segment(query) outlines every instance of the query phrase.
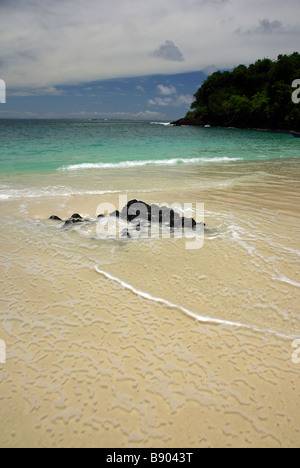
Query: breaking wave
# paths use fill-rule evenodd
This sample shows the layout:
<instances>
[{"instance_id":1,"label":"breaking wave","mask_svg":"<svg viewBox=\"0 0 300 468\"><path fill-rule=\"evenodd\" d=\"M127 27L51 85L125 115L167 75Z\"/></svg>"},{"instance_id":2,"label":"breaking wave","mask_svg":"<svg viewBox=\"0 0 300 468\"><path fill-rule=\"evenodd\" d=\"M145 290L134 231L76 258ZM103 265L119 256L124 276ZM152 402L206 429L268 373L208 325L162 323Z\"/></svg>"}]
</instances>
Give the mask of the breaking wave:
<instances>
[{"instance_id":1,"label":"breaking wave","mask_svg":"<svg viewBox=\"0 0 300 468\"><path fill-rule=\"evenodd\" d=\"M150 165L158 166L171 165L188 164L211 163L233 162L242 160L242 158L217 157L215 158L177 158L161 160L148 160L124 161L116 163L84 163L72 165L64 166L58 169L65 171L71 171L93 169L108 169L129 168L147 166L152 166Z\"/></svg>"}]
</instances>

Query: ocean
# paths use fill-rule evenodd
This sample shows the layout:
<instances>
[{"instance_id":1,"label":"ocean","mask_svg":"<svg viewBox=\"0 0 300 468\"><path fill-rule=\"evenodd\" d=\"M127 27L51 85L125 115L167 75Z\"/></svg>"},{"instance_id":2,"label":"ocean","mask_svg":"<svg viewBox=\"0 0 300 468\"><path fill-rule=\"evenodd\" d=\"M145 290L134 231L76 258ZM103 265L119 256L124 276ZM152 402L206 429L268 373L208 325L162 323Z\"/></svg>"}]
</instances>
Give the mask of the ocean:
<instances>
[{"instance_id":1,"label":"ocean","mask_svg":"<svg viewBox=\"0 0 300 468\"><path fill-rule=\"evenodd\" d=\"M300 142L289 134L250 130L170 126L168 122L56 120L0 120L0 195L2 227L0 241L0 284L1 290L0 341L5 343L6 355L0 367L0 412L3 428L0 432L0 446L102 446L109 447L296 446L300 444L299 415L300 281ZM126 200L137 199L149 204L176 206L181 211L187 204L196 220L206 223L203 241L197 249L187 249L187 239L157 231L155 236L126 238L104 230L99 234L98 216L103 208L122 210ZM91 221L65 228L63 222L48 220L52 214L66 221L74 212ZM204 219L199 218L198 206L204 207Z\"/></svg>"},{"instance_id":2,"label":"ocean","mask_svg":"<svg viewBox=\"0 0 300 468\"><path fill-rule=\"evenodd\" d=\"M130 121L24 120L2 120L0 124L1 138L1 149L0 164L1 174L30 173L48 173L63 169L68 170L136 167L134 166L192 163L228 161L226 159L248 161L265 159L294 158L299 156L298 143L285 134L233 129L188 127L174 127L167 123Z\"/></svg>"}]
</instances>

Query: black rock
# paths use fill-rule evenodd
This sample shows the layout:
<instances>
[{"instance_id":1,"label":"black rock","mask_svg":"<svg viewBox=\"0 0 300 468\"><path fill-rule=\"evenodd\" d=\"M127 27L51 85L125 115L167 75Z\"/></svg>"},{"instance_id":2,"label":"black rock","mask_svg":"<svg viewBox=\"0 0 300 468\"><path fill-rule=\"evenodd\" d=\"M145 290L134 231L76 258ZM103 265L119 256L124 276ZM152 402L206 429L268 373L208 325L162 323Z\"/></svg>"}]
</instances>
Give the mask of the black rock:
<instances>
[{"instance_id":1,"label":"black rock","mask_svg":"<svg viewBox=\"0 0 300 468\"><path fill-rule=\"evenodd\" d=\"M121 237L124 238L131 238L131 236L128 230L129 229L124 229L121 234Z\"/></svg>"},{"instance_id":2,"label":"black rock","mask_svg":"<svg viewBox=\"0 0 300 468\"><path fill-rule=\"evenodd\" d=\"M166 206L161 207L155 204L151 205L141 201L135 199L130 201L129 201L120 214L121 217L129 222L144 220L150 223L157 223L162 224L171 228L180 228L184 227L186 228L195 229L197 222L192 218L188 218L182 217L172 209Z\"/></svg>"},{"instance_id":3,"label":"black rock","mask_svg":"<svg viewBox=\"0 0 300 468\"><path fill-rule=\"evenodd\" d=\"M109 216L119 218L120 216L120 212L117 210L109 214Z\"/></svg>"},{"instance_id":4,"label":"black rock","mask_svg":"<svg viewBox=\"0 0 300 468\"><path fill-rule=\"evenodd\" d=\"M203 126L209 122L204 121L202 117L197 117L199 118L193 118L187 119L189 118L183 118L173 122L171 122L171 125L176 126Z\"/></svg>"},{"instance_id":5,"label":"black rock","mask_svg":"<svg viewBox=\"0 0 300 468\"><path fill-rule=\"evenodd\" d=\"M65 221L64 226L65 227L75 223L72 222L74 221L70 219L69 219Z\"/></svg>"},{"instance_id":6,"label":"black rock","mask_svg":"<svg viewBox=\"0 0 300 468\"><path fill-rule=\"evenodd\" d=\"M182 220L182 227L186 229L194 229L197 225L196 221L192 218L187 218L183 217Z\"/></svg>"},{"instance_id":7,"label":"black rock","mask_svg":"<svg viewBox=\"0 0 300 468\"><path fill-rule=\"evenodd\" d=\"M151 211L151 206L143 202L137 201L139 200L134 199L134 200L129 201L120 214L121 218L125 219L129 222L131 222L135 220L136 219L141 219L148 220L149 218L149 214Z\"/></svg>"},{"instance_id":8,"label":"black rock","mask_svg":"<svg viewBox=\"0 0 300 468\"><path fill-rule=\"evenodd\" d=\"M72 219L69 219L65 221L64 226L64 227L72 225L76 223L76 221Z\"/></svg>"},{"instance_id":9,"label":"black rock","mask_svg":"<svg viewBox=\"0 0 300 468\"><path fill-rule=\"evenodd\" d=\"M109 216L123 219L130 223L132 223L135 230L139 232L144 224L143 222L160 224L167 228L174 229L187 229L196 230L197 226L202 228L206 225L203 223L198 223L192 218L183 217L172 209L166 206L161 206L154 204L150 205L136 199L132 199L123 208L121 212L117 210L109 214ZM88 223L93 222L87 219L84 219L80 214L76 213L66 220L64 225L65 227L81 223ZM121 237L126 238L130 238L132 237L128 229L124 229L121 234ZM49 218L49 219L57 221L64 221L54 215ZM104 214L98 215L98 219L105 218Z\"/></svg>"},{"instance_id":10,"label":"black rock","mask_svg":"<svg viewBox=\"0 0 300 468\"><path fill-rule=\"evenodd\" d=\"M65 221L64 227L69 226L73 224L77 224L85 222L89 222L89 220L84 219L78 214L73 214L70 218Z\"/></svg>"},{"instance_id":11,"label":"black rock","mask_svg":"<svg viewBox=\"0 0 300 468\"><path fill-rule=\"evenodd\" d=\"M82 222L88 221L83 219L83 218L72 218L71 221L73 224L84 223Z\"/></svg>"}]
</instances>

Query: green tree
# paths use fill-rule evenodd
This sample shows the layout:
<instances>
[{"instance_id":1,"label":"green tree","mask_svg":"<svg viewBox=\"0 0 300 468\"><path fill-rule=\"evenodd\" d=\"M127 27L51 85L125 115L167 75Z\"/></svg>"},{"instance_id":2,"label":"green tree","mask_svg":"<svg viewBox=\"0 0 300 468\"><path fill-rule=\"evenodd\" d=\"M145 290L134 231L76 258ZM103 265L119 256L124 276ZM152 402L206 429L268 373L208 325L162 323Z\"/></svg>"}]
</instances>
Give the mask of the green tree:
<instances>
[{"instance_id":1,"label":"green tree","mask_svg":"<svg viewBox=\"0 0 300 468\"><path fill-rule=\"evenodd\" d=\"M199 123L208 123L213 125L245 127L255 127L279 129L291 129L300 130L300 105L295 105L291 98L293 90L291 84L296 79L300 79L300 55L297 51L290 55L279 55L277 60L273 61L267 58L257 61L249 66L239 65L231 71L217 72L208 77L194 95L195 99L191 106L191 110L186 117L194 122L198 119Z\"/></svg>"}]
</instances>

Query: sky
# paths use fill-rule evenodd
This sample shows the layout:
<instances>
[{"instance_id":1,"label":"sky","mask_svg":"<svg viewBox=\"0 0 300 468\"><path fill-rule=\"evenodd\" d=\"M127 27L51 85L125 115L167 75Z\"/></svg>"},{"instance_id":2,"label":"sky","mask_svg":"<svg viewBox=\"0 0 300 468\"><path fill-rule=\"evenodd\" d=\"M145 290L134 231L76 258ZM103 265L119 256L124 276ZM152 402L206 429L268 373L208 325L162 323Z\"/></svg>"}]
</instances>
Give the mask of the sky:
<instances>
[{"instance_id":1,"label":"sky","mask_svg":"<svg viewBox=\"0 0 300 468\"><path fill-rule=\"evenodd\" d=\"M101 118L163 120L175 119L184 116L193 100L193 95L208 75L217 70L229 70L242 63L247 65L265 57L275 59L279 54L290 53L298 50L300 42L300 29L299 0L0 0L0 79L6 83L6 103L0 103L0 118Z\"/></svg>"}]
</instances>

